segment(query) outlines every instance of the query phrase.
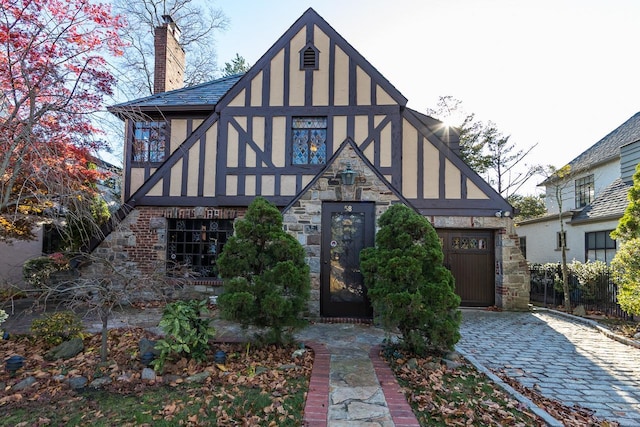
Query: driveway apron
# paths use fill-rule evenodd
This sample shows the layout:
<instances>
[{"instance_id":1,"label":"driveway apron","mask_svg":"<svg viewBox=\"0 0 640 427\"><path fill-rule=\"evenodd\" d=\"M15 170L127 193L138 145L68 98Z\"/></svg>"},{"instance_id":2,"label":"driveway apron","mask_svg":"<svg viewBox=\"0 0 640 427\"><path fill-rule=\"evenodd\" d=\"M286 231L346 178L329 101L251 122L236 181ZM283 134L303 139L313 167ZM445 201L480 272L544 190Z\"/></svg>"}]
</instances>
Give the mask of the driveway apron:
<instances>
[{"instance_id":1,"label":"driveway apron","mask_svg":"<svg viewBox=\"0 0 640 427\"><path fill-rule=\"evenodd\" d=\"M495 312L475 310L463 310L463 320L460 331L462 337L457 346L473 356L482 364L492 370L502 371L525 386L533 388L545 396L560 401L569 406L577 405L593 410L597 417L619 422L624 427L640 426L640 349L620 343L607 337L593 328L577 321L542 311L528 313L514 312Z\"/></svg>"}]
</instances>

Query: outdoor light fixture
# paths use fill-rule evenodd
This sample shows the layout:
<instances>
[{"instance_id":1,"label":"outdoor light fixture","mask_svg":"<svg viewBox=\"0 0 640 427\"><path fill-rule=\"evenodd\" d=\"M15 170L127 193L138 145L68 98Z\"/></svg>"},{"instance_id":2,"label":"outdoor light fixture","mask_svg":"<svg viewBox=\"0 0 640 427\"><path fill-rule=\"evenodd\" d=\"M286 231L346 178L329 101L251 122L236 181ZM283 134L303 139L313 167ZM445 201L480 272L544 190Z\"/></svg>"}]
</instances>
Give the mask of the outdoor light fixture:
<instances>
[{"instance_id":1,"label":"outdoor light fixture","mask_svg":"<svg viewBox=\"0 0 640 427\"><path fill-rule=\"evenodd\" d=\"M352 169L351 164L349 161L345 170L341 172L341 177L343 186L344 185L352 185L355 183L355 179L357 174L357 172Z\"/></svg>"},{"instance_id":2,"label":"outdoor light fixture","mask_svg":"<svg viewBox=\"0 0 640 427\"><path fill-rule=\"evenodd\" d=\"M10 373L11 375L15 374L16 371L23 367L24 363L24 359L23 357L18 355L13 355L15 356L12 356L6 360L6 371Z\"/></svg>"},{"instance_id":3,"label":"outdoor light fixture","mask_svg":"<svg viewBox=\"0 0 640 427\"><path fill-rule=\"evenodd\" d=\"M215 363L224 365L226 362L226 357L227 359L226 353L222 350L218 350L214 355L214 359Z\"/></svg>"},{"instance_id":4,"label":"outdoor light fixture","mask_svg":"<svg viewBox=\"0 0 640 427\"><path fill-rule=\"evenodd\" d=\"M509 211L497 211L495 214L495 216L499 218L502 217L509 217L511 216L511 212Z\"/></svg>"},{"instance_id":5,"label":"outdoor light fixture","mask_svg":"<svg viewBox=\"0 0 640 427\"><path fill-rule=\"evenodd\" d=\"M153 352L150 351L143 353L140 358L140 361L144 366L149 367L155 358L155 354Z\"/></svg>"}]
</instances>

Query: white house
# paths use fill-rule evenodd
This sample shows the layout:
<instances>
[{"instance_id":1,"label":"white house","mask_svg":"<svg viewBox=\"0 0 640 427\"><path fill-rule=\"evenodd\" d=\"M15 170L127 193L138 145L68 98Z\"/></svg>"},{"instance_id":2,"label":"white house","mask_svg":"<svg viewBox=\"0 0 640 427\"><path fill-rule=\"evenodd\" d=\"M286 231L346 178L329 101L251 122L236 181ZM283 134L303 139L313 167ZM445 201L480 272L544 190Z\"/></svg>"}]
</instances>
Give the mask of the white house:
<instances>
[{"instance_id":1,"label":"white house","mask_svg":"<svg viewBox=\"0 0 640 427\"><path fill-rule=\"evenodd\" d=\"M640 113L636 113L624 123L579 155L569 163L569 174L561 180L557 175L549 178L540 184L546 188L545 201L547 213L544 217L520 221L517 225L521 248L528 262L533 263L559 262L561 258L561 246L564 239L566 243L568 261L576 260L582 262L600 260L609 263L615 254L619 243L609 237L610 232L615 229L628 203L627 194L632 184L632 177L640 158ZM560 234L560 212L561 210L565 239Z\"/></svg>"}]
</instances>

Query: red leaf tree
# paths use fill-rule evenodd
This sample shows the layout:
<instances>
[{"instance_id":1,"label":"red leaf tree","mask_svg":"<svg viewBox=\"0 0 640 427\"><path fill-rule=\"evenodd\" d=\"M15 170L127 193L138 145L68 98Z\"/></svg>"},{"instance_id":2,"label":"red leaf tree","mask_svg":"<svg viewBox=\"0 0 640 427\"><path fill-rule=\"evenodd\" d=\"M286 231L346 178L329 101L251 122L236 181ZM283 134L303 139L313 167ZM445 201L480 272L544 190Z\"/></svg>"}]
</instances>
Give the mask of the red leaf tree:
<instances>
[{"instance_id":1,"label":"red leaf tree","mask_svg":"<svg viewBox=\"0 0 640 427\"><path fill-rule=\"evenodd\" d=\"M117 34L124 24L123 18L112 15L108 5L85 0L0 0L0 239L29 239L37 215L52 206L66 206L68 202L93 193L99 174L90 164L90 155L106 144L96 137L101 133L92 125L91 114L101 109L104 97L111 94L115 79L109 71L105 56L121 56L123 44Z\"/></svg>"}]
</instances>

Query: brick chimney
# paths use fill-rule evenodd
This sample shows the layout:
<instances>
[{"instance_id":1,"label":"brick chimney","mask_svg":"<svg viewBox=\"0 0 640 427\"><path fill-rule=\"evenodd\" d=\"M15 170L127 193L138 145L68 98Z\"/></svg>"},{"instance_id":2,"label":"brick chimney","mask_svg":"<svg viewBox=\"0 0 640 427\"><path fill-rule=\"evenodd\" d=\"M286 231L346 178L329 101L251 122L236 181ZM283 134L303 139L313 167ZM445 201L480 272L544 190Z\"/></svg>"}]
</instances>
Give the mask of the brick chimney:
<instances>
[{"instance_id":1,"label":"brick chimney","mask_svg":"<svg viewBox=\"0 0 640 427\"><path fill-rule=\"evenodd\" d=\"M155 59L154 82L154 93L159 93L182 88L184 84L185 52L179 43L180 31L177 25L169 15L163 15L164 24L155 28L154 39Z\"/></svg>"}]
</instances>

